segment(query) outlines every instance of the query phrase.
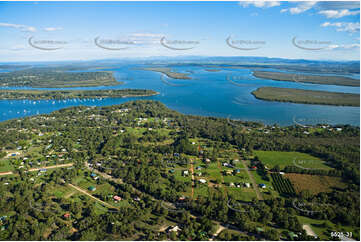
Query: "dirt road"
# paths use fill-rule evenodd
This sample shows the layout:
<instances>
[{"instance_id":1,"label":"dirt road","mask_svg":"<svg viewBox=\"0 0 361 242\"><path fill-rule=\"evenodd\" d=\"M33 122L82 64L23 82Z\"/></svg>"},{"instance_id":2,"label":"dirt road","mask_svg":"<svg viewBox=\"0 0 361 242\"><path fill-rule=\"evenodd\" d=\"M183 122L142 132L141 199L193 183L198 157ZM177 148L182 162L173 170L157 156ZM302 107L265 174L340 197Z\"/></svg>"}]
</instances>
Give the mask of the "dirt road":
<instances>
[{"instance_id":1,"label":"dirt road","mask_svg":"<svg viewBox=\"0 0 361 242\"><path fill-rule=\"evenodd\" d=\"M72 184L68 184L68 186L69 186L84 194L101 203L107 207L115 209L119 209L117 207L113 206L112 205L105 202L95 197L89 193L85 190L83 190L83 189Z\"/></svg>"},{"instance_id":2,"label":"dirt road","mask_svg":"<svg viewBox=\"0 0 361 242\"><path fill-rule=\"evenodd\" d=\"M252 184L254 190L256 194L258 200L263 200L263 197L260 191L259 190L258 186L253 176L249 170L250 169L246 169L246 173L247 172ZM243 159L241 159L243 165L247 168L247 165Z\"/></svg>"},{"instance_id":3,"label":"dirt road","mask_svg":"<svg viewBox=\"0 0 361 242\"><path fill-rule=\"evenodd\" d=\"M44 167L36 168L32 168L27 171L33 172L31 171L38 171L42 169L49 169L60 168L73 166L73 163L68 163L66 164L62 164ZM15 173L11 171L7 172L2 172L1 171L0 176L10 175Z\"/></svg>"}]
</instances>

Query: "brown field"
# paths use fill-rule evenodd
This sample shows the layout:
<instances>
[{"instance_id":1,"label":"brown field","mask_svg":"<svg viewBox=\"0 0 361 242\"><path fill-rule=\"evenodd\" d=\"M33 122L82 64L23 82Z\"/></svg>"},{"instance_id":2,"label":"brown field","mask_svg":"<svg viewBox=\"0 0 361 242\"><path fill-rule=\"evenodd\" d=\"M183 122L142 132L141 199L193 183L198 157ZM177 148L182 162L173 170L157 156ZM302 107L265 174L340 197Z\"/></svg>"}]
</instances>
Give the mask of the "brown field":
<instances>
[{"instance_id":1,"label":"brown field","mask_svg":"<svg viewBox=\"0 0 361 242\"><path fill-rule=\"evenodd\" d=\"M341 188L345 188L346 184L341 181L341 178L337 177L324 176L303 174L289 173L290 174L285 174L285 177L289 178L295 189L297 193L298 193L304 190L309 190L312 194L316 194L322 192L329 192L331 191L333 187Z\"/></svg>"}]
</instances>

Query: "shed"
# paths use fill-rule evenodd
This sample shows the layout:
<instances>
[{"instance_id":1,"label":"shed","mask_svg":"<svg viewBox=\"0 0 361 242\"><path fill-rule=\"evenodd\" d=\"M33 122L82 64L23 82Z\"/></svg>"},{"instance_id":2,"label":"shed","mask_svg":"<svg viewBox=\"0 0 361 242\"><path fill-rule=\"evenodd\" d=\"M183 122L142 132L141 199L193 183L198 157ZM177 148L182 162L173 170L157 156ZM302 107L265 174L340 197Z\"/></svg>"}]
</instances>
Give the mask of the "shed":
<instances>
[{"instance_id":1,"label":"shed","mask_svg":"<svg viewBox=\"0 0 361 242\"><path fill-rule=\"evenodd\" d=\"M207 183L206 182L206 180L204 179L199 179L199 182L203 184Z\"/></svg>"},{"instance_id":2,"label":"shed","mask_svg":"<svg viewBox=\"0 0 361 242\"><path fill-rule=\"evenodd\" d=\"M93 191L97 190L96 189L96 188L97 187L92 186L88 187L88 190Z\"/></svg>"}]
</instances>

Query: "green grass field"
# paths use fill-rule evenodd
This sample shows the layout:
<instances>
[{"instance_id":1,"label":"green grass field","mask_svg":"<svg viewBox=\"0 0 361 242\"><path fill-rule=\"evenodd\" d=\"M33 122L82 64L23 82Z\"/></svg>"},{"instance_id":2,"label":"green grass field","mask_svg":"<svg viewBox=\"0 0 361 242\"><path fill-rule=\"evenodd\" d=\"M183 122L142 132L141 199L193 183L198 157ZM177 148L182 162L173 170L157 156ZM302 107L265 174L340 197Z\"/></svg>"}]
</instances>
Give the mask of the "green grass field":
<instances>
[{"instance_id":1,"label":"green grass field","mask_svg":"<svg viewBox=\"0 0 361 242\"><path fill-rule=\"evenodd\" d=\"M286 166L295 166L295 164L299 166L307 168L324 169L331 170L329 169L333 169L325 164L321 159L315 157L308 154L297 152L292 152L270 151L254 151L254 153L264 165L271 169L278 164L282 170Z\"/></svg>"}]
</instances>

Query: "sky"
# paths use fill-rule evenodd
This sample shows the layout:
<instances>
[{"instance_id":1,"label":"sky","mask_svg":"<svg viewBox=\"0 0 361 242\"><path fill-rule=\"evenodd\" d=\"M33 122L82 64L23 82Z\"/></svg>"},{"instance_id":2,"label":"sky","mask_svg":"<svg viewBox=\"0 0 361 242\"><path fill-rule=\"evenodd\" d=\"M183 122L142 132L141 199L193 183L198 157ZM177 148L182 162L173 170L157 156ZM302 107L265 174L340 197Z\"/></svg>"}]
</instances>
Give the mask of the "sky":
<instances>
[{"instance_id":1,"label":"sky","mask_svg":"<svg viewBox=\"0 0 361 242\"><path fill-rule=\"evenodd\" d=\"M360 60L360 2L325 2L309 1L305 2L251 1L208 2L40 2L0 2L0 62L90 60L116 58L150 57L161 56L253 56L318 60Z\"/></svg>"}]
</instances>

